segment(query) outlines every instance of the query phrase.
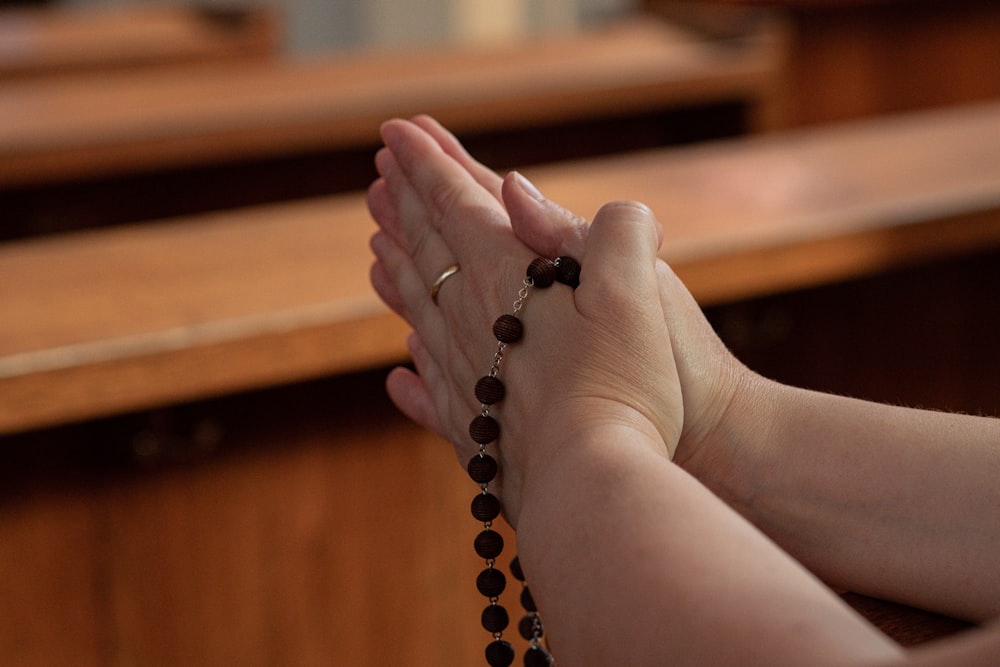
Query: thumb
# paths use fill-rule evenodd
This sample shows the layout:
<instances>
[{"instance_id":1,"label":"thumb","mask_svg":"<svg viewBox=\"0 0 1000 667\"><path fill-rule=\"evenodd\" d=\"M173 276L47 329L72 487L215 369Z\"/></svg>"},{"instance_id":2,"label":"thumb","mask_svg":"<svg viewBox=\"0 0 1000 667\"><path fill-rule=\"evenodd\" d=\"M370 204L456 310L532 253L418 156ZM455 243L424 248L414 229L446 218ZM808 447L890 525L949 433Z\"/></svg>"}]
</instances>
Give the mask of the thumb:
<instances>
[{"instance_id":1,"label":"thumb","mask_svg":"<svg viewBox=\"0 0 1000 667\"><path fill-rule=\"evenodd\" d=\"M652 306L659 303L655 268L661 236L660 226L649 208L640 202L618 201L606 204L599 210L590 227L583 258L579 287L576 294L577 305L587 315L592 307L612 314L621 304L638 300L644 306Z\"/></svg>"},{"instance_id":2,"label":"thumb","mask_svg":"<svg viewBox=\"0 0 1000 667\"><path fill-rule=\"evenodd\" d=\"M514 233L520 241L540 256L552 258L563 255L578 257L582 256L588 225L586 220L574 214L557 203L544 197L527 178L516 172L512 172L504 179L501 191L504 205L509 215Z\"/></svg>"}]
</instances>

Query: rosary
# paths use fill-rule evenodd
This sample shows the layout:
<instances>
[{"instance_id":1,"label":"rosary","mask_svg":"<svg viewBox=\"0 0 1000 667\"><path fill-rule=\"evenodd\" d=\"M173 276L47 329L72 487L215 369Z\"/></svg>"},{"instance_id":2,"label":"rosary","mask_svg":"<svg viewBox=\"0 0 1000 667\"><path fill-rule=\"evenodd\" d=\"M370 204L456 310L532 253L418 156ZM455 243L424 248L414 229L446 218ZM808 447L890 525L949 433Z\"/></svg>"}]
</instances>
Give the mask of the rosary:
<instances>
[{"instance_id":1,"label":"rosary","mask_svg":"<svg viewBox=\"0 0 1000 667\"><path fill-rule=\"evenodd\" d=\"M490 413L491 407L503 399L506 392L505 385L497 378L506 348L523 337L523 325L517 314L523 306L532 287L546 288L557 282L576 288L579 283L580 264L568 256L551 260L539 257L531 262L510 314L501 315L494 323L493 329L498 345L489 373L476 382L475 395L481 404L481 413L472 420L469 429L470 436L480 447L467 466L468 473L482 491L473 498L471 509L474 519L483 522L483 529L474 540L475 551L485 562L486 566L476 578L477 590L490 601L482 613L481 624L494 637L485 650L486 662L492 667L507 667L513 663L515 655L514 647L501 637L509 624L509 613L499 602L499 597L506 587L506 577L496 566L496 560L502 552L504 544L501 535L492 529L493 522L501 513L501 501L489 491L489 485L499 471L497 460L486 452L487 446L499 438L500 426ZM520 601L525 613L518 626L519 632L530 644L524 656L524 667L547 667L554 664L554 660L542 643L543 631L541 619L516 555L510 564L511 573L522 585Z\"/></svg>"}]
</instances>

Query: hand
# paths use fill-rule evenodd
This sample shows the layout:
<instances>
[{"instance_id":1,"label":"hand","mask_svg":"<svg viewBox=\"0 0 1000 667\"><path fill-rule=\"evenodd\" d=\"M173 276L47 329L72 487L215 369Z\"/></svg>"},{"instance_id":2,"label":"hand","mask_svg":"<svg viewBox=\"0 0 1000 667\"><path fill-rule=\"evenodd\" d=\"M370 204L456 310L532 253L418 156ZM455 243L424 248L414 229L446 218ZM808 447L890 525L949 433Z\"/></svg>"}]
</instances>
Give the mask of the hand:
<instances>
[{"instance_id":1,"label":"hand","mask_svg":"<svg viewBox=\"0 0 1000 667\"><path fill-rule=\"evenodd\" d=\"M416 123L392 120L382 128L386 146L375 158L381 176L369 189L369 207L381 230L371 238L376 258L371 281L383 300L415 328L409 342L417 372L395 368L386 380L390 397L405 414L451 441L463 466L479 449L468 434L468 424L481 408L471 389L489 369L498 345L490 330L498 315L509 313L529 263L537 254L515 237L507 211L524 211L533 197L513 175L501 187L501 198L485 188L429 134ZM504 504L512 525L517 521L522 477L558 460L558 448L573 442L575 434L608 426L624 426L644 435L636 443L653 443L664 457L673 456L683 420L678 379L657 280L658 227L649 210L639 204L620 202L603 207L574 255L582 264L580 286L574 291L564 285L532 289L521 314L526 333L522 342L508 346L500 375L509 394L496 409L502 430L499 444ZM442 270L456 262L463 268L440 288L437 306L430 300L429 287Z\"/></svg>"},{"instance_id":2,"label":"hand","mask_svg":"<svg viewBox=\"0 0 1000 667\"><path fill-rule=\"evenodd\" d=\"M715 333L692 296L668 265L661 261L657 263L660 301L669 333L682 392L684 421L674 461L718 491L724 493L742 473L729 446L742 438L732 435L754 421L741 416L753 411L752 401L766 400L771 393L766 381L750 371L731 354ZM582 254L590 231L590 223L584 218L545 198L527 181L517 177L504 179L472 158L456 138L432 118L423 116L412 119L486 191L509 210L511 225L517 238L539 255L551 257L562 255L578 256ZM534 194L528 197L511 196L526 188Z\"/></svg>"}]
</instances>

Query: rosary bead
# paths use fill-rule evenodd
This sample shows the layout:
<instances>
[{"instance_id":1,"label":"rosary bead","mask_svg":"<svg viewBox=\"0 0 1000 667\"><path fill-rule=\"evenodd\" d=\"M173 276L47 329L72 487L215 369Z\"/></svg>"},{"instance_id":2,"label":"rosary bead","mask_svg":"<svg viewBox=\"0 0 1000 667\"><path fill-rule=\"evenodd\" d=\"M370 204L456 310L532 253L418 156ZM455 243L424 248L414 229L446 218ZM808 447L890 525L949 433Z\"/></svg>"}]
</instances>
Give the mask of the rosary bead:
<instances>
[{"instance_id":1,"label":"rosary bead","mask_svg":"<svg viewBox=\"0 0 1000 667\"><path fill-rule=\"evenodd\" d=\"M529 641L535 637L540 638L544 635L540 617L537 613L532 612L524 615L519 622L518 626L519 634L525 639Z\"/></svg>"},{"instance_id":2,"label":"rosary bead","mask_svg":"<svg viewBox=\"0 0 1000 667\"><path fill-rule=\"evenodd\" d=\"M501 504L499 500L495 495L488 493L481 493L474 496L471 506L471 510L473 517L479 521L486 522L492 521L498 517L501 511Z\"/></svg>"},{"instance_id":3,"label":"rosary bead","mask_svg":"<svg viewBox=\"0 0 1000 667\"><path fill-rule=\"evenodd\" d=\"M490 667L508 667L513 663L515 655L513 646L500 638L489 644L485 651L486 660Z\"/></svg>"},{"instance_id":4,"label":"rosary bead","mask_svg":"<svg viewBox=\"0 0 1000 667\"><path fill-rule=\"evenodd\" d=\"M575 289L579 284L579 279L581 267L577 261L568 256L564 256L557 259L557 279L560 283L565 284Z\"/></svg>"},{"instance_id":5,"label":"rosary bead","mask_svg":"<svg viewBox=\"0 0 1000 667\"><path fill-rule=\"evenodd\" d=\"M476 552L480 557L488 560L497 558L502 551L504 544L503 539L498 532L489 529L485 529L478 534L474 542L474 548Z\"/></svg>"},{"instance_id":6,"label":"rosary bead","mask_svg":"<svg viewBox=\"0 0 1000 667\"><path fill-rule=\"evenodd\" d=\"M545 288L551 286L556 279L557 275L556 266L554 262L545 258L539 257L532 261L527 270L527 277L532 280L534 287Z\"/></svg>"},{"instance_id":7,"label":"rosary bead","mask_svg":"<svg viewBox=\"0 0 1000 667\"><path fill-rule=\"evenodd\" d=\"M503 343L513 343L519 340L523 334L523 326L520 320L516 316L509 314L503 314L495 322L493 326L493 332L497 340Z\"/></svg>"},{"instance_id":8,"label":"rosary bead","mask_svg":"<svg viewBox=\"0 0 1000 667\"><path fill-rule=\"evenodd\" d=\"M537 608L529 589L526 585L522 590L520 600L522 607L528 612L537 612Z\"/></svg>"},{"instance_id":9,"label":"rosary bead","mask_svg":"<svg viewBox=\"0 0 1000 667\"><path fill-rule=\"evenodd\" d=\"M475 387L475 397L482 403L486 405L492 405L502 400L505 395L505 387L501 381L495 377L491 376L483 376L477 383Z\"/></svg>"},{"instance_id":10,"label":"rosary bead","mask_svg":"<svg viewBox=\"0 0 1000 667\"><path fill-rule=\"evenodd\" d=\"M495 478L498 471L498 465L495 459L487 454L477 454L472 457L467 466L467 471L471 479L478 484L487 484Z\"/></svg>"},{"instance_id":11,"label":"rosary bead","mask_svg":"<svg viewBox=\"0 0 1000 667\"><path fill-rule=\"evenodd\" d=\"M524 582L525 578L519 560L519 556L515 556L510 563L510 569L513 576L519 581Z\"/></svg>"},{"instance_id":12,"label":"rosary bead","mask_svg":"<svg viewBox=\"0 0 1000 667\"><path fill-rule=\"evenodd\" d=\"M524 653L524 667L550 667L553 663L552 659L548 651L540 646L532 646Z\"/></svg>"},{"instance_id":13,"label":"rosary bead","mask_svg":"<svg viewBox=\"0 0 1000 667\"><path fill-rule=\"evenodd\" d=\"M482 626L489 632L494 634L501 632L507 628L509 624L509 616L507 611L502 605L493 603L487 606L483 611L481 618Z\"/></svg>"},{"instance_id":14,"label":"rosary bead","mask_svg":"<svg viewBox=\"0 0 1000 667\"><path fill-rule=\"evenodd\" d=\"M488 444L494 441L498 438L500 429L498 423L491 417L483 415L479 415L474 418L470 424L469 431L470 436L474 442L483 445Z\"/></svg>"},{"instance_id":15,"label":"rosary bead","mask_svg":"<svg viewBox=\"0 0 1000 667\"><path fill-rule=\"evenodd\" d=\"M506 588L506 578L502 571L493 567L488 567L479 574L476 581L477 590L484 596L488 598L494 598L499 596Z\"/></svg>"}]
</instances>

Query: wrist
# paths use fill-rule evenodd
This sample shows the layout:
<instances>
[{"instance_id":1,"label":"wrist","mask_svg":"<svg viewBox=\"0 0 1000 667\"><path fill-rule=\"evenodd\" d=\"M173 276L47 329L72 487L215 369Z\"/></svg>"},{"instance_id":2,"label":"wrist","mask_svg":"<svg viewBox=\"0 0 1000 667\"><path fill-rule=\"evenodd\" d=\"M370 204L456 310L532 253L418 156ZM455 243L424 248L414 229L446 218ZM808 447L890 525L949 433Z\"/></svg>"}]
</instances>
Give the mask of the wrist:
<instances>
[{"instance_id":1,"label":"wrist","mask_svg":"<svg viewBox=\"0 0 1000 667\"><path fill-rule=\"evenodd\" d=\"M615 419L589 419L577 422L555 422L538 429L518 443L517 461L504 460L505 470L517 470L516 480L504 479L504 504L508 522L516 529L523 511L562 501L552 499L558 488L574 488L568 481L600 480L600 488L588 489L599 498L604 497L615 471L632 464L634 460L657 461L670 465L665 456L666 446L652 423L641 417L623 415ZM577 485L575 491L583 490Z\"/></svg>"},{"instance_id":2,"label":"wrist","mask_svg":"<svg viewBox=\"0 0 1000 667\"><path fill-rule=\"evenodd\" d=\"M696 441L689 437L682 440L682 450L676 460L678 464L732 507L748 518L764 478L764 470L769 464L776 428L790 409L788 387L759 375L742 366L730 376L728 396L711 427L698 434Z\"/></svg>"}]
</instances>

